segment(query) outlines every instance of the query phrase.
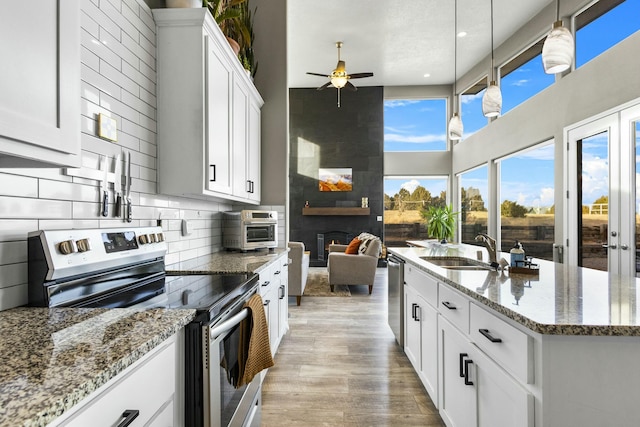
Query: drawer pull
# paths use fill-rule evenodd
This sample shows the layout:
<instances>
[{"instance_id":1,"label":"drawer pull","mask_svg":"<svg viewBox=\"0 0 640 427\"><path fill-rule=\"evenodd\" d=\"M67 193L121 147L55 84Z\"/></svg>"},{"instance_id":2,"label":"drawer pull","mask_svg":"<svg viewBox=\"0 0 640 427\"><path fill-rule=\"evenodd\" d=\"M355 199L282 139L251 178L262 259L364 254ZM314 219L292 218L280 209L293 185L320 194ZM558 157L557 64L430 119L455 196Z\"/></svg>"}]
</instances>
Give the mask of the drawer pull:
<instances>
[{"instance_id":1,"label":"drawer pull","mask_svg":"<svg viewBox=\"0 0 640 427\"><path fill-rule=\"evenodd\" d=\"M420 322L421 319L419 318L421 317L420 312L421 314L421 309L419 305L416 305L415 317L414 320L418 322Z\"/></svg>"},{"instance_id":2,"label":"drawer pull","mask_svg":"<svg viewBox=\"0 0 640 427\"><path fill-rule=\"evenodd\" d=\"M274 275L278 275L282 272L279 270L278 270L274 272Z\"/></svg>"},{"instance_id":3,"label":"drawer pull","mask_svg":"<svg viewBox=\"0 0 640 427\"><path fill-rule=\"evenodd\" d=\"M501 343L502 341L502 339L493 337L489 331L488 329L479 329L480 334L481 334L493 343Z\"/></svg>"},{"instance_id":4,"label":"drawer pull","mask_svg":"<svg viewBox=\"0 0 640 427\"><path fill-rule=\"evenodd\" d=\"M459 375L462 379L465 375L464 370L464 359L469 356L468 355L467 353L460 353L459 356Z\"/></svg>"},{"instance_id":5,"label":"drawer pull","mask_svg":"<svg viewBox=\"0 0 640 427\"><path fill-rule=\"evenodd\" d=\"M468 359L464 361L464 381L465 385L474 385L474 383L473 382L469 380L469 365L473 363L474 362L470 359Z\"/></svg>"},{"instance_id":6,"label":"drawer pull","mask_svg":"<svg viewBox=\"0 0 640 427\"><path fill-rule=\"evenodd\" d=\"M117 427L126 427L130 425L139 415L139 410L125 410L120 418L124 418L121 423L118 424Z\"/></svg>"},{"instance_id":7,"label":"drawer pull","mask_svg":"<svg viewBox=\"0 0 640 427\"><path fill-rule=\"evenodd\" d=\"M442 304L447 308L450 310L455 310L458 308L450 302L448 301L443 301Z\"/></svg>"},{"instance_id":8,"label":"drawer pull","mask_svg":"<svg viewBox=\"0 0 640 427\"><path fill-rule=\"evenodd\" d=\"M270 281L266 281L260 286L264 287L268 286L270 283Z\"/></svg>"},{"instance_id":9,"label":"drawer pull","mask_svg":"<svg viewBox=\"0 0 640 427\"><path fill-rule=\"evenodd\" d=\"M263 304L263 306L268 306L270 304L270 300L265 300Z\"/></svg>"},{"instance_id":10,"label":"drawer pull","mask_svg":"<svg viewBox=\"0 0 640 427\"><path fill-rule=\"evenodd\" d=\"M419 306L415 303L412 303L412 319L414 319L415 321L416 315L416 307Z\"/></svg>"}]
</instances>

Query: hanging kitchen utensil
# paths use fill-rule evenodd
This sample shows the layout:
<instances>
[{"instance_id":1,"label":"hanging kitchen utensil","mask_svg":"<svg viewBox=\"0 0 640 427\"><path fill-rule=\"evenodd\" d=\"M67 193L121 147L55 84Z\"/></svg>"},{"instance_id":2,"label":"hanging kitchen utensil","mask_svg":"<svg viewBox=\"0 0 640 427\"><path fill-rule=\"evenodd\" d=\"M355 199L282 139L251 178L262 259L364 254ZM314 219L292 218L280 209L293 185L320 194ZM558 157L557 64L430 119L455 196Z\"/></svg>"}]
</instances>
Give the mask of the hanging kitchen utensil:
<instances>
[{"instance_id":1,"label":"hanging kitchen utensil","mask_svg":"<svg viewBox=\"0 0 640 427\"><path fill-rule=\"evenodd\" d=\"M131 165L130 152L126 152L126 183L125 181L126 189L125 197L126 205L126 209L125 220L128 222L132 222L132 206L130 194L131 184L132 180L131 173Z\"/></svg>"},{"instance_id":2,"label":"hanging kitchen utensil","mask_svg":"<svg viewBox=\"0 0 640 427\"><path fill-rule=\"evenodd\" d=\"M103 179L101 188L102 190L101 213L101 215L105 217L108 216L108 175L109 171L108 160L108 156L104 156L104 160L102 161L100 166L103 171Z\"/></svg>"},{"instance_id":3,"label":"hanging kitchen utensil","mask_svg":"<svg viewBox=\"0 0 640 427\"><path fill-rule=\"evenodd\" d=\"M121 152L116 156L115 171L114 169L115 177L114 186L115 208L114 217L120 217L122 212L122 171Z\"/></svg>"}]
</instances>

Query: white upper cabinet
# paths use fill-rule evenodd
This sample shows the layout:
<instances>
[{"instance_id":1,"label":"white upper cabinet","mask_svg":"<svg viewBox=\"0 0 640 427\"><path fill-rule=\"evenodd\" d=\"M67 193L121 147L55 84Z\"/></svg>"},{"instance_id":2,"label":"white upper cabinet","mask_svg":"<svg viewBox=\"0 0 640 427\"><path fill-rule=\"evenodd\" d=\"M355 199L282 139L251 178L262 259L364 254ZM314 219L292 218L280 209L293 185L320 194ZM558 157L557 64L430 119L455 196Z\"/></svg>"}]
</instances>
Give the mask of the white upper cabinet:
<instances>
[{"instance_id":1,"label":"white upper cabinet","mask_svg":"<svg viewBox=\"0 0 640 427\"><path fill-rule=\"evenodd\" d=\"M3 3L0 15L0 57L3 61L0 70L0 167L23 167L30 164L16 158L59 166L80 166L80 9L79 0L30 2L17 1Z\"/></svg>"},{"instance_id":2,"label":"white upper cabinet","mask_svg":"<svg viewBox=\"0 0 640 427\"><path fill-rule=\"evenodd\" d=\"M158 111L158 192L165 194L193 197L220 199L259 204L259 195L255 198L253 189L259 186L258 177L248 177L248 159L260 159L260 147L250 143L255 139L259 140L260 124L250 124L251 109L259 111L264 102L206 8L189 9L155 9L153 12L157 27Z\"/></svg>"}]
</instances>

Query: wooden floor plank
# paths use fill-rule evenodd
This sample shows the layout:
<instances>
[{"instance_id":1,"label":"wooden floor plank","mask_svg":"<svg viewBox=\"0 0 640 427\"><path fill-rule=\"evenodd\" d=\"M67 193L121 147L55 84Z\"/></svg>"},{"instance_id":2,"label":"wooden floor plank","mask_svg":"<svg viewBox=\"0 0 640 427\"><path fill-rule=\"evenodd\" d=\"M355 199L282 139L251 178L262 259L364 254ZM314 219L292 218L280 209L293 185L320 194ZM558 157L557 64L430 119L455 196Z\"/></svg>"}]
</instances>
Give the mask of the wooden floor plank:
<instances>
[{"instance_id":1,"label":"wooden floor plank","mask_svg":"<svg viewBox=\"0 0 640 427\"><path fill-rule=\"evenodd\" d=\"M289 331L283 339L275 359L276 365L267 372L263 386L262 426L292 427L297 426L313 427L408 426L442 427L444 424L409 361L396 343L393 335L387 324L387 269L378 269L372 296L365 285L350 287L351 297L303 297L301 305L289 304Z\"/></svg>"}]
</instances>

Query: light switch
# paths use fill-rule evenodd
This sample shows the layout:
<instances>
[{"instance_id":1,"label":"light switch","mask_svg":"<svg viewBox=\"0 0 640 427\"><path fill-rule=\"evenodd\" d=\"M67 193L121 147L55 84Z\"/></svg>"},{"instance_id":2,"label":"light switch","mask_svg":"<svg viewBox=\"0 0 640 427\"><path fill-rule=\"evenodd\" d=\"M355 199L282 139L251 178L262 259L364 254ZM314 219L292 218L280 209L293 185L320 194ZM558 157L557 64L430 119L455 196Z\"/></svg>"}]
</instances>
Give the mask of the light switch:
<instances>
[{"instance_id":1,"label":"light switch","mask_svg":"<svg viewBox=\"0 0 640 427\"><path fill-rule=\"evenodd\" d=\"M382 222L383 221L383 217L381 216L377 216L377 220L378 222Z\"/></svg>"}]
</instances>

